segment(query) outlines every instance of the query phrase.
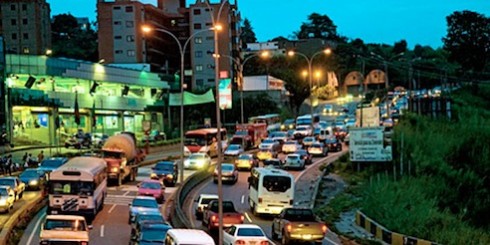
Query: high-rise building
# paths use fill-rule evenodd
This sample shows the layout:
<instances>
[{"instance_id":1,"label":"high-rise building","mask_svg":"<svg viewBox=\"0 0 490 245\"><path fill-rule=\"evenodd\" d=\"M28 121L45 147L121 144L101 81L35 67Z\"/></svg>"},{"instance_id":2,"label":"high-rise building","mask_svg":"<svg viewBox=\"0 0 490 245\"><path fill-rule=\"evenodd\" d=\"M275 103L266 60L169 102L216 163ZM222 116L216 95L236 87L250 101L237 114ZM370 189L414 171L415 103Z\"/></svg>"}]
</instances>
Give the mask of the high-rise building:
<instances>
[{"instance_id":1,"label":"high-rise building","mask_svg":"<svg viewBox=\"0 0 490 245\"><path fill-rule=\"evenodd\" d=\"M3 35L5 42L6 53L38 55L44 55L47 51L51 49L51 33L50 10L50 5L44 0L2 0L0 3L0 35Z\"/></svg>"}]
</instances>

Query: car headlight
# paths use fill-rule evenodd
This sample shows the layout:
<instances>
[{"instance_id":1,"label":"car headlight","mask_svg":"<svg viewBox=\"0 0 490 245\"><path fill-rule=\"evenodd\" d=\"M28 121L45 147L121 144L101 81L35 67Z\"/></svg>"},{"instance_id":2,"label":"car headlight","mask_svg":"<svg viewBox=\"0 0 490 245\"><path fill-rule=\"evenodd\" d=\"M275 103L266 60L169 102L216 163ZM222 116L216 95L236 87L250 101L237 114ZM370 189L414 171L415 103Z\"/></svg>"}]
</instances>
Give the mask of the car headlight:
<instances>
[{"instance_id":1,"label":"car headlight","mask_svg":"<svg viewBox=\"0 0 490 245\"><path fill-rule=\"evenodd\" d=\"M29 185L38 185L38 180L31 180L30 182L29 180Z\"/></svg>"},{"instance_id":2,"label":"car headlight","mask_svg":"<svg viewBox=\"0 0 490 245\"><path fill-rule=\"evenodd\" d=\"M0 201L0 206L2 206L6 205L6 201L7 200L3 199L1 200Z\"/></svg>"},{"instance_id":3,"label":"car headlight","mask_svg":"<svg viewBox=\"0 0 490 245\"><path fill-rule=\"evenodd\" d=\"M111 170L111 172L115 173L119 171L118 167L112 167Z\"/></svg>"},{"instance_id":4,"label":"car headlight","mask_svg":"<svg viewBox=\"0 0 490 245\"><path fill-rule=\"evenodd\" d=\"M152 172L150 175L150 178L157 177L157 174Z\"/></svg>"},{"instance_id":5,"label":"car headlight","mask_svg":"<svg viewBox=\"0 0 490 245\"><path fill-rule=\"evenodd\" d=\"M174 178L173 174L167 174L166 177L170 179L173 179Z\"/></svg>"},{"instance_id":6,"label":"car headlight","mask_svg":"<svg viewBox=\"0 0 490 245\"><path fill-rule=\"evenodd\" d=\"M199 161L195 164L199 167L203 167L204 163L204 161Z\"/></svg>"}]
</instances>

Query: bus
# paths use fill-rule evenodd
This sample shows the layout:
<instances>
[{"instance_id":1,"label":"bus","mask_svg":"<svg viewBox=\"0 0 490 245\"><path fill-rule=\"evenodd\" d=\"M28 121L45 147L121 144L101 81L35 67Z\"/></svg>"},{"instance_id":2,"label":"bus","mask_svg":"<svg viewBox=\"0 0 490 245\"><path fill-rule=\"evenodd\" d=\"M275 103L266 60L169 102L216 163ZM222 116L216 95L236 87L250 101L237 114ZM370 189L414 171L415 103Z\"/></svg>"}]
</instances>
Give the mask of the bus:
<instances>
[{"instance_id":1,"label":"bus","mask_svg":"<svg viewBox=\"0 0 490 245\"><path fill-rule=\"evenodd\" d=\"M293 207L295 185L294 178L291 174L286 171L279 169L270 168L253 168L248 179L249 185L249 205L252 212L255 216L262 214L279 214L284 208Z\"/></svg>"},{"instance_id":2,"label":"bus","mask_svg":"<svg viewBox=\"0 0 490 245\"><path fill-rule=\"evenodd\" d=\"M106 170L107 164L103 159L94 157L76 157L69 160L67 163L50 173L48 184L48 205L47 214L60 214L81 215L85 217L89 220L93 220L98 212L102 209L107 192L107 177Z\"/></svg>"},{"instance_id":3,"label":"bus","mask_svg":"<svg viewBox=\"0 0 490 245\"><path fill-rule=\"evenodd\" d=\"M281 123L280 117L279 114L265 114L267 115L262 115L250 118L249 122L254 124L261 123L265 123L267 126L267 132L269 132L280 131Z\"/></svg>"},{"instance_id":4,"label":"bus","mask_svg":"<svg viewBox=\"0 0 490 245\"><path fill-rule=\"evenodd\" d=\"M296 119L296 126L305 125L309 126L310 124L311 126L311 114L305 114L307 115L298 116ZM317 113L313 114L313 123L314 127L316 127L320 121L320 117Z\"/></svg>"},{"instance_id":5,"label":"bus","mask_svg":"<svg viewBox=\"0 0 490 245\"><path fill-rule=\"evenodd\" d=\"M205 153L212 157L217 155L218 150L217 139L217 135L218 131L217 128L201 128L203 129L198 129L185 132L184 147L184 155L188 156L192 153ZM225 128L221 128L221 136L222 150L226 149L227 143L227 133Z\"/></svg>"}]
</instances>

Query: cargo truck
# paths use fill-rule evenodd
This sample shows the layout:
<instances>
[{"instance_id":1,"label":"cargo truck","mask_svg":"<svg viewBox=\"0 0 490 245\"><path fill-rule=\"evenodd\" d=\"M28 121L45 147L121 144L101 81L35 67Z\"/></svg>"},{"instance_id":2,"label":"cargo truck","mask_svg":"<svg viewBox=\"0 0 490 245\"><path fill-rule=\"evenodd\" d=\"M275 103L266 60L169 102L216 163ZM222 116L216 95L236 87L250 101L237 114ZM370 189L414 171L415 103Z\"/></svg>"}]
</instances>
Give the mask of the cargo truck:
<instances>
[{"instance_id":1,"label":"cargo truck","mask_svg":"<svg viewBox=\"0 0 490 245\"><path fill-rule=\"evenodd\" d=\"M239 144L244 146L244 149L246 149L258 147L262 140L267 137L267 125L264 123L252 123L248 124L240 124L236 125L236 130L235 134L232 138L230 144Z\"/></svg>"}]
</instances>

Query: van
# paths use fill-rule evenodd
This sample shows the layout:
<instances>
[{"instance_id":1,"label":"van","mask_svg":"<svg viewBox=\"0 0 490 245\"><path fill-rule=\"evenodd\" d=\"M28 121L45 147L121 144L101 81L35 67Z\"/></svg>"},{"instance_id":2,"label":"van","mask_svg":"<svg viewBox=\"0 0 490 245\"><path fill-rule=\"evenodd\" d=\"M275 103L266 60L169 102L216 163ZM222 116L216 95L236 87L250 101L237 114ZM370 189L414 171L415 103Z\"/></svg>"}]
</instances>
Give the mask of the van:
<instances>
[{"instance_id":1,"label":"van","mask_svg":"<svg viewBox=\"0 0 490 245\"><path fill-rule=\"evenodd\" d=\"M51 244L51 242L67 243L85 244L85 245L89 244L89 229L92 228L88 226L84 217L75 215L47 215L45 219L41 228L40 237L40 244Z\"/></svg>"},{"instance_id":2,"label":"van","mask_svg":"<svg viewBox=\"0 0 490 245\"><path fill-rule=\"evenodd\" d=\"M180 245L189 244L210 245L215 245L213 238L202 230L194 229L169 229L167 233L165 241L165 245Z\"/></svg>"},{"instance_id":3,"label":"van","mask_svg":"<svg viewBox=\"0 0 490 245\"><path fill-rule=\"evenodd\" d=\"M325 141L328 136L333 135L333 131L332 131L331 127L326 127L328 128L316 128L315 131L314 135L315 135L318 141L323 142Z\"/></svg>"}]
</instances>

